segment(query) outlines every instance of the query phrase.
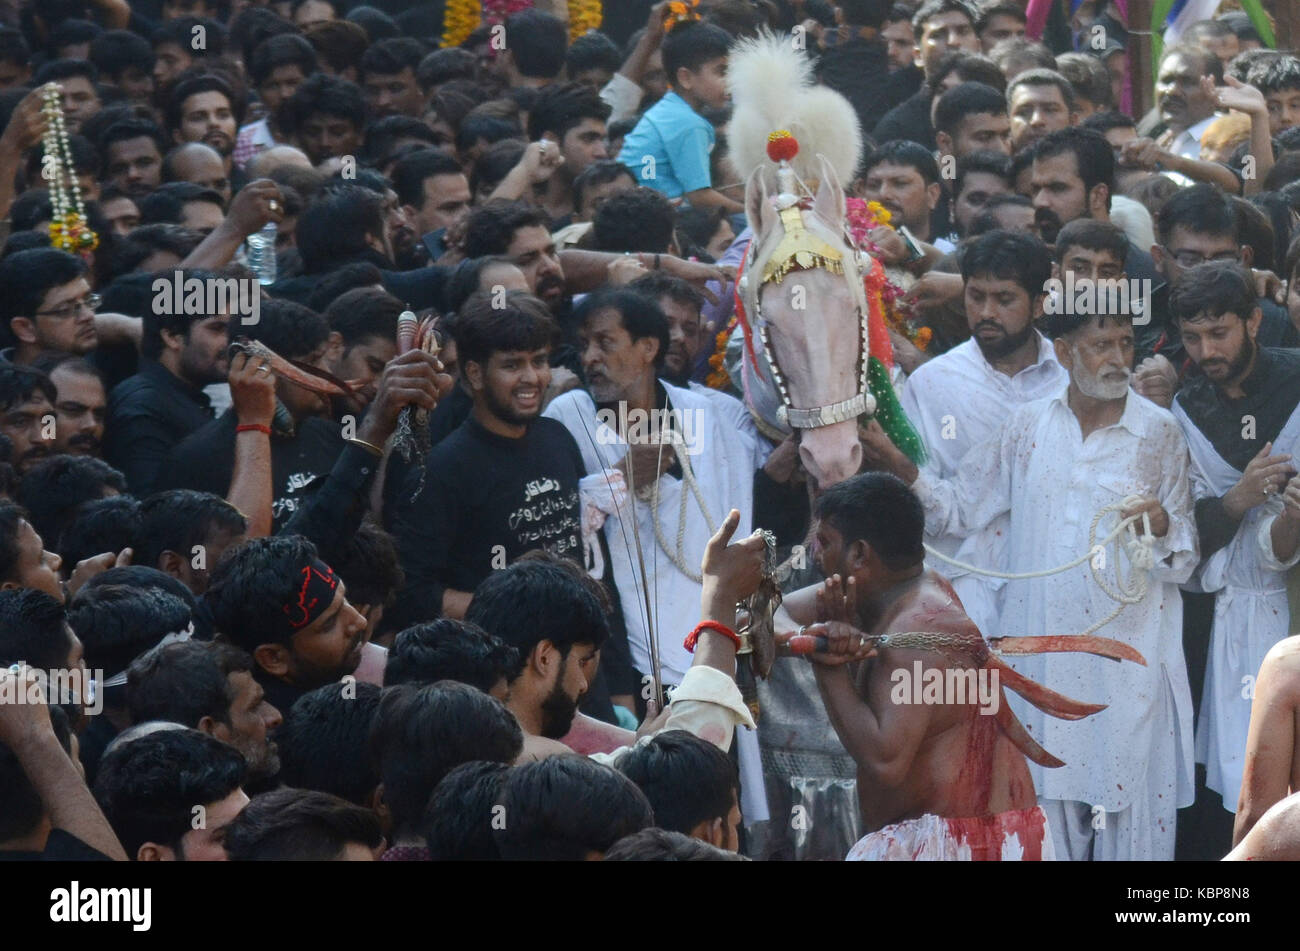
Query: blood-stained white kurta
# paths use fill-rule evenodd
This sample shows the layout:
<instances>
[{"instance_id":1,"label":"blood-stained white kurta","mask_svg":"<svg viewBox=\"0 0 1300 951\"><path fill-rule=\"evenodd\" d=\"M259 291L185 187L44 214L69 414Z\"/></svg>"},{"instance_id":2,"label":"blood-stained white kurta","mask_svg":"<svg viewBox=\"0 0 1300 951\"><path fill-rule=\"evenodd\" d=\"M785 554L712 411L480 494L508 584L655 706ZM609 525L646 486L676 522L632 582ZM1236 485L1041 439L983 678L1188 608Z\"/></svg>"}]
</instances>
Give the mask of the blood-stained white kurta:
<instances>
[{"instance_id":1,"label":"blood-stained white kurta","mask_svg":"<svg viewBox=\"0 0 1300 951\"><path fill-rule=\"evenodd\" d=\"M914 486L926 509L927 528L968 535L1009 511L1008 566L1011 572L1039 571L1062 565L1089 551L1089 527L1098 510L1134 494L1158 498L1171 520L1166 535L1155 540L1147 595L1095 633L1130 644L1144 655L1148 666L1065 653L1013 658L1015 668L1048 688L1085 702L1107 704L1107 710L1078 721L1058 720L1015 698L1011 704L1036 740L1067 764L1055 770L1029 764L1040 797L1089 803L1115 813L1140 798L1190 804L1193 796L1192 707L1182 647L1181 601L1177 585L1189 577L1197 562L1196 537L1189 490L1187 445L1171 413L1130 392L1119 422L1095 431L1085 439L1064 393L1017 408L995 438L967 453L954 480L939 483L923 473ZM1079 633L1111 613L1116 605L1093 580L1088 562L1049 577L1008 581L1002 604L1002 635L1067 635ZM1115 526L1119 513L1101 519L1099 539ZM1164 704L1171 694L1177 722L1165 723ZM1147 788L1147 774L1168 778L1159 788ZM1113 549L1106 550L1107 567L1113 580Z\"/></svg>"},{"instance_id":2,"label":"blood-stained white kurta","mask_svg":"<svg viewBox=\"0 0 1300 951\"><path fill-rule=\"evenodd\" d=\"M1288 634L1289 614L1285 571L1300 561L1300 554L1282 564L1273 553L1270 535L1272 523L1281 510L1281 499L1274 497L1247 512L1230 543L1207 558L1199 571L1199 583L1203 591L1216 593L1213 624L1196 739L1196 760L1206 765L1206 785L1221 795L1225 809L1235 813L1241 786L1255 678L1269 649ZM1174 412L1186 435L1192 459L1191 478L1194 499L1224 496L1242 476L1242 472L1227 463L1175 400ZM1300 410L1295 411L1274 442L1273 453L1300 456Z\"/></svg>"},{"instance_id":3,"label":"blood-stained white kurta","mask_svg":"<svg viewBox=\"0 0 1300 951\"><path fill-rule=\"evenodd\" d=\"M1056 394L1068 383L1068 373L1056 359L1051 342L1036 333L1039 345L1035 362L1012 377L998 371L987 361L974 338L919 366L905 381L900 397L904 411L921 436L927 453L926 472L935 479L952 479L963 457L969 450L993 437L1015 407ZM968 615L986 635L995 636L998 626L998 604L1003 581L970 573L932 556L927 566L949 577ZM1005 514L968 538L933 535L928 524L926 542L945 555L983 568L1000 569L1005 565L1007 521Z\"/></svg>"},{"instance_id":4,"label":"blood-stained white kurta","mask_svg":"<svg viewBox=\"0 0 1300 951\"><path fill-rule=\"evenodd\" d=\"M689 442L687 456L707 508L707 520L688 485L668 474L660 478L658 516L662 538L676 548L682 493L687 493L681 560L697 576L709 537L732 507L742 514L735 538L740 538L752 531L754 475L771 449L758 435L739 401L720 393L701 393L662 382L672 410L688 414L684 428ZM635 499L636 527L614 513L606 519L603 530L613 564L614 579L620 595L633 664L643 673L651 670L649 635L646 622L645 588L648 584L663 681L670 685L678 684L693 661L682 641L700 620L702 585L679 570L656 540L651 503ZM543 414L561 422L576 439L589 475L612 467L626 455L629 445L614 428L597 419L597 407L586 390L572 390L556 398ZM737 735L747 802L742 802L746 823L767 819L756 736L744 729ZM638 535L647 577L643 582L636 544Z\"/></svg>"}]
</instances>

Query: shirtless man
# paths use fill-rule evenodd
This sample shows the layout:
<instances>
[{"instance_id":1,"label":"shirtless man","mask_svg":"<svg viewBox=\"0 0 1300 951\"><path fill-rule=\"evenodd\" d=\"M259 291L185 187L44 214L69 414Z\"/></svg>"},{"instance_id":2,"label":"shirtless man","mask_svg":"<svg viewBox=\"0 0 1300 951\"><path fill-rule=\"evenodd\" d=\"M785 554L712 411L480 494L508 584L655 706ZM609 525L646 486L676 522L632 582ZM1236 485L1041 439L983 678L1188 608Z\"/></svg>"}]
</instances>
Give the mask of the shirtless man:
<instances>
[{"instance_id":1,"label":"shirtless man","mask_svg":"<svg viewBox=\"0 0 1300 951\"><path fill-rule=\"evenodd\" d=\"M1244 768L1233 832L1233 846L1237 846L1272 807L1300 788L1300 746L1297 742L1297 725L1300 721L1300 636L1292 636L1279 642L1269 650L1259 671L1251 713ZM1292 480L1293 485L1300 484L1300 480Z\"/></svg>"},{"instance_id":2,"label":"shirtless man","mask_svg":"<svg viewBox=\"0 0 1300 951\"><path fill-rule=\"evenodd\" d=\"M786 596L777 623L781 642L799 633L826 638L825 651L812 654L818 686L837 734L858 765L858 793L866 835L849 853L848 859L1052 859L1051 841L1023 754L999 726L997 712L1007 701L995 681L992 704L982 707L978 696L967 695L965 703L920 704L895 702L894 697L913 693L898 690L898 670L913 678L919 662L921 671L976 668L975 659L964 654L892 648L874 649L864 636L913 631L979 635L946 579L924 569L922 539L924 516L920 501L899 479L882 473L864 473L826 490L816 501L814 558L829 580Z\"/></svg>"}]
</instances>

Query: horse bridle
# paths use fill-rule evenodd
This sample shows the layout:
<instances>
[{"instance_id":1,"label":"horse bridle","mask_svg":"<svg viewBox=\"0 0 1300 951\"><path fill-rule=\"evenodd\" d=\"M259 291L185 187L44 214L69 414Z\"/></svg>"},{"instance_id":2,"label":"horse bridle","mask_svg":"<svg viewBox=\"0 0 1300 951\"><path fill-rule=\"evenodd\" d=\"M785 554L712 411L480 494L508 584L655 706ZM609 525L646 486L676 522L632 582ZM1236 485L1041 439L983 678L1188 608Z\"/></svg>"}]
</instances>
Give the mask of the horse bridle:
<instances>
[{"instance_id":1,"label":"horse bridle","mask_svg":"<svg viewBox=\"0 0 1300 951\"><path fill-rule=\"evenodd\" d=\"M812 232L807 226L800 203L793 203L779 210L783 233L777 246L762 259L762 270L757 283L750 278L760 263L758 243L751 243L741 286L747 311L752 314L763 357L768 363L780 403L776 412L778 422L796 429L816 429L874 414L875 400L869 389L869 362L870 352L868 318L864 287L853 258L852 243L845 238L849 256ZM850 398L826 405L808 408L797 408L792 405L788 387L768 338L768 326L761 309L761 292L768 283L781 284L789 273L819 268L846 277L854 296L860 331L859 350L859 392Z\"/></svg>"}]
</instances>

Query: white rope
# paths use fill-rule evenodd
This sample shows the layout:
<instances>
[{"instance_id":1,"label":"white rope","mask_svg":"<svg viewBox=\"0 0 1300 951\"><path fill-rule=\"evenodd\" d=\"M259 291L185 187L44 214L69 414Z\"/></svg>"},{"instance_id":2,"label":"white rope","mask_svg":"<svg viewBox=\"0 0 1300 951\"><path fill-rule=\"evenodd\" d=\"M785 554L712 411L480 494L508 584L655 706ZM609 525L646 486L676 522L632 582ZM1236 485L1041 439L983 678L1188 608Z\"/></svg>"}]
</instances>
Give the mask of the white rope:
<instances>
[{"instance_id":1,"label":"white rope","mask_svg":"<svg viewBox=\"0 0 1300 951\"><path fill-rule=\"evenodd\" d=\"M1089 561L1091 573L1097 584L1110 599L1118 603L1110 615L1081 632L1078 636L1091 635L1117 618L1127 605L1139 603L1147 594L1149 584L1148 573L1154 565L1154 537L1147 512L1120 519L1114 528L1101 542L1097 542L1098 525L1103 517L1110 512L1119 512L1143 501L1137 496L1130 497L1099 509L1092 519L1089 531L1089 550L1084 555L1058 567L1029 572L1009 573L978 567L948 556L926 544L924 549L930 555L973 574L1008 580L1023 580L1047 577L1070 570ZM1115 547L1115 585L1113 589L1103 577L1095 559L1099 549L1104 553L1105 547L1113 542ZM1122 576L1119 556L1122 551L1131 565L1131 572L1127 580ZM1135 527L1139 519L1144 525L1140 535ZM1127 537L1121 541L1121 535L1127 532Z\"/></svg>"},{"instance_id":2,"label":"white rope","mask_svg":"<svg viewBox=\"0 0 1300 951\"><path fill-rule=\"evenodd\" d=\"M651 485L635 492L637 497L649 503L656 541L672 563L680 572L696 583L702 583L702 575L692 571L686 563L684 547L684 540L687 512L687 487L695 499L711 535L716 532L716 527L709 513L701 490L691 467L688 452L675 452L683 473L683 484L681 492L675 551L667 543L659 519L661 474ZM669 430L675 451L678 445L685 445L681 435L674 430Z\"/></svg>"}]
</instances>

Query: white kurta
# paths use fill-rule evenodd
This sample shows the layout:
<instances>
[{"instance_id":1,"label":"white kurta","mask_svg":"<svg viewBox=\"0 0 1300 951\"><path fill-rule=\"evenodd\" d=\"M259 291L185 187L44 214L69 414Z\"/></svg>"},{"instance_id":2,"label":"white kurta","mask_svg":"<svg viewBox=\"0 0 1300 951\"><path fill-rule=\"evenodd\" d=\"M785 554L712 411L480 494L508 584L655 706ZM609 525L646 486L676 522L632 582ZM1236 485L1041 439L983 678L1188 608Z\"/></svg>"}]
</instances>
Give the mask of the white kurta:
<instances>
[{"instance_id":1,"label":"white kurta","mask_svg":"<svg viewBox=\"0 0 1300 951\"><path fill-rule=\"evenodd\" d=\"M968 453L954 481L936 482L923 473L914 486L926 509L927 522L946 532L972 532L1009 511L1008 561L1011 572L1037 571L1065 564L1088 550L1089 525L1098 510L1134 494L1158 498L1171 519L1166 536L1156 539L1147 595L1095 633L1133 645L1147 659L1147 666L1078 654L1048 654L1016 658L1015 668L1045 686L1080 701L1108 704L1107 710L1078 721L1058 720L1015 698L1011 704L1035 739L1067 764L1055 770L1029 764L1039 795L1047 799L1075 800L1118 813L1134 802L1188 805L1193 799L1192 706L1182 647L1181 601L1177 585L1189 577L1196 564L1196 536L1189 489L1187 447L1171 413L1130 392L1120 421L1083 437L1064 393L1016 409L995 438ZM1002 611L1003 635L1076 635L1113 611L1115 604L1093 580L1088 562L1068 571L1043 578L1007 582ZM1098 534L1101 538L1116 524L1117 514L1102 519ZM1107 548L1108 577L1113 579L1113 551ZM1165 712L1170 697L1176 713L1172 724Z\"/></svg>"},{"instance_id":2,"label":"white kurta","mask_svg":"<svg viewBox=\"0 0 1300 951\"><path fill-rule=\"evenodd\" d=\"M741 518L735 537L740 538L752 531L753 479L771 448L756 432L742 403L720 392L698 392L662 382L673 410L690 413L687 429L692 439L688 456L707 509L707 520L687 484L667 474L660 479L658 516L662 537L675 549L682 493L688 494L681 560L697 576L707 542L731 507L740 510ZM665 684L677 685L693 662L682 641L700 620L702 585L679 570L657 542L650 502L635 500L636 528L617 514L609 515L603 529L613 564L613 576L620 595L633 663L640 672L652 670L644 588L648 585L654 628L658 635L660 667ZM628 444L617 431L597 419L597 408L587 391L574 389L553 400L543 414L562 423L575 437L589 475L612 467L627 454ZM747 802L741 803L748 823L767 818L756 736L746 729L737 733ZM638 534L648 580L643 584L635 542Z\"/></svg>"},{"instance_id":3,"label":"white kurta","mask_svg":"<svg viewBox=\"0 0 1300 951\"><path fill-rule=\"evenodd\" d=\"M1281 511L1282 502L1276 496L1247 512L1230 543L1207 558L1200 568L1199 579L1203 591L1216 593L1213 626L1196 738L1196 759L1207 766L1206 786L1220 794L1227 810L1235 813L1240 792L1255 679L1269 649L1288 634L1289 614L1285 571L1300 560L1300 555L1283 564L1274 557L1269 536L1273 520ZM1193 498L1221 497L1241 479L1242 472L1227 463L1175 400L1174 412L1185 432L1191 453ZM1274 442L1273 453L1300 456L1300 409L1295 411Z\"/></svg>"},{"instance_id":4,"label":"white kurta","mask_svg":"<svg viewBox=\"0 0 1300 951\"><path fill-rule=\"evenodd\" d=\"M920 366L907 378L901 393L902 408L921 436L927 452L926 474L942 481L956 476L961 459L970 449L994 437L1014 407L1058 393L1068 382L1068 373L1056 360L1052 344L1040 335L1037 361L1012 377L993 369L973 338ZM929 558L927 565L950 579L968 615L987 636L999 634L998 609L1003 581L969 573L939 559ZM1007 520L1005 514L968 538L932 534L927 524L926 542L944 554L983 568L1005 570Z\"/></svg>"}]
</instances>

